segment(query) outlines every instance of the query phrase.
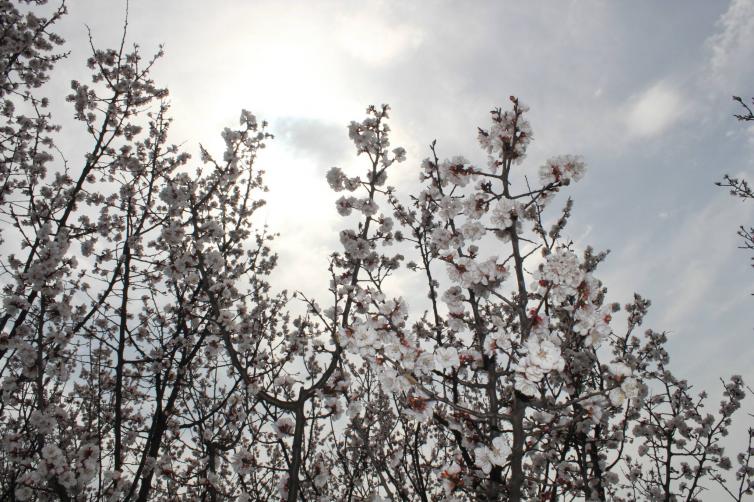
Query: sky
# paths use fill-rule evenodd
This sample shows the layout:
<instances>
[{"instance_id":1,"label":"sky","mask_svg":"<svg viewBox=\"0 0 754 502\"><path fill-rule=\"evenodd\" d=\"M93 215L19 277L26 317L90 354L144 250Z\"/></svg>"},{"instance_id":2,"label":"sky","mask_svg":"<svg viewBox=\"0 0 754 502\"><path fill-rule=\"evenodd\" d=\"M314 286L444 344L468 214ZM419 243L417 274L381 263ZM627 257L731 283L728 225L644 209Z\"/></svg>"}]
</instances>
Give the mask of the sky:
<instances>
[{"instance_id":1,"label":"sky","mask_svg":"<svg viewBox=\"0 0 754 502\"><path fill-rule=\"evenodd\" d=\"M337 236L344 224L333 207L337 195L328 189L324 174L335 165L354 175L365 168L347 137L347 123L362 119L367 104L390 103L393 145L406 147L408 159L389 180L404 195L415 189L419 165L435 138L441 158L460 154L478 163L486 159L476 142L476 126L487 126L489 109L506 105L513 94L531 107L530 118L535 138L523 167L533 173L546 158L562 154L583 154L589 167L585 180L568 190L576 205L566 234L580 245L612 250L597 275L608 286L610 300L626 304L635 290L654 302L644 326L669 333L672 367L695 386L717 391L718 379L737 372L754 383L754 276L749 253L738 248L737 227L754 223L754 204L735 199L713 184L727 173L754 179L754 127L732 117L739 110L731 95L754 96L754 0L584 1L411 1L268 1L130 0L127 37L149 55L163 43L166 54L154 71L155 80L170 89L173 118L172 140L196 154L199 143L221 153L220 130L237 122L242 107L268 121L275 138L260 158L270 189L263 218L280 236L275 247L281 261L273 286L320 295L327 289L327 256L339 246ZM66 95L70 78L85 79L89 27L97 47L115 46L120 38L126 3L118 0L68 0L69 14L58 26L70 52L51 83L51 97ZM58 114L64 127L73 110L62 106Z\"/></svg>"}]
</instances>

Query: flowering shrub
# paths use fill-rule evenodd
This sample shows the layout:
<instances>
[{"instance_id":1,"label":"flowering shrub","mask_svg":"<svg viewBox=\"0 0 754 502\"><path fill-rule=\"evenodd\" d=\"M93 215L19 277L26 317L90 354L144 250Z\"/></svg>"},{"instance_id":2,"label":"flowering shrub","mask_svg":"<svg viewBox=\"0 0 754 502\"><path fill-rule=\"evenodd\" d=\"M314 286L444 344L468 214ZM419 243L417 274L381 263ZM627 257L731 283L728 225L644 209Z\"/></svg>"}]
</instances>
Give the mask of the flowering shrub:
<instances>
[{"instance_id":1,"label":"flowering shrub","mask_svg":"<svg viewBox=\"0 0 754 502\"><path fill-rule=\"evenodd\" d=\"M439 160L434 145L418 171L423 190L406 198L387 183L391 171L408 160L404 149L390 145L389 107L368 107L366 119L349 124L348 133L368 169L361 176L332 167L325 180L335 192L348 192L336 201L336 210L354 224L340 232L341 247L330 259L329 305L321 306L303 292L276 292L267 277L278 261L270 247L274 236L253 221L266 189L256 159L270 137L265 123L244 110L237 129L223 131L225 150L221 158L202 148L197 162L168 141L167 92L149 78L156 57L145 62L137 49L92 50L90 83L73 82L69 101L92 147L80 164L59 161L46 99L35 96L57 59L52 50L63 41L49 30L65 10L63 6L46 18L34 13L46 3L38 0L23 8L1 1L5 34L1 46L3 111L1 135L2 303L0 330L0 498L12 500L561 500L700 500L706 488L720 483L736 501L752 492L751 444L737 457L733 485L724 472L735 468L720 445L744 396L745 384L735 376L725 386L724 400L716 414L703 412L703 399L668 371L663 333L636 334L650 303L637 295L626 307L628 326L618 333L612 316L619 310L595 274L606 255L561 239L573 203L568 199L555 221L548 224L557 193L584 176L585 161L573 156L554 157L539 168L539 186L517 190L511 174L521 169L533 136L524 105L512 96L510 110L493 109L490 124L477 133L489 162L480 167L461 157ZM420 274L427 290L399 295L389 287L391 275ZM303 301L308 313L294 317L288 304Z\"/></svg>"}]
</instances>

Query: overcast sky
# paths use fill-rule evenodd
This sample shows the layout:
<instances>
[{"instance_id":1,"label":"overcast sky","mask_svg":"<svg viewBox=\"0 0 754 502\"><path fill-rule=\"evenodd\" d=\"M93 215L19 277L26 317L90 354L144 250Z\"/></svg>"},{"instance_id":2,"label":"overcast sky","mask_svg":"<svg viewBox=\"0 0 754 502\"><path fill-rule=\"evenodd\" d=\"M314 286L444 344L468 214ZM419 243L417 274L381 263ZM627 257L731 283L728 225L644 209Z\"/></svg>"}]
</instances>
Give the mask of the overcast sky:
<instances>
[{"instance_id":1,"label":"overcast sky","mask_svg":"<svg viewBox=\"0 0 754 502\"><path fill-rule=\"evenodd\" d=\"M335 164L354 174L364 168L347 138L346 124L362 117L368 103L392 105L393 144L407 147L408 159L390 181L396 187L413 186L429 143L436 138L441 156L463 155L472 160L484 161L476 142L476 126L486 126L490 108L507 105L511 93L529 105L535 139L524 167L534 172L545 158L564 153L583 154L589 166L587 177L570 191L577 202L568 235L582 246L613 250L598 275L608 285L610 300L625 303L635 290L654 301L646 326L671 333L670 350L676 371L698 385L714 385L716 377L738 372L753 380L754 275L747 252L738 249L737 226L754 222L754 206L732 198L713 184L726 173L754 177L754 128L732 118L738 110L730 95L754 96L754 0L644 1L622 2L590 1L393 2L130 0L129 38L149 54L164 42L166 55L154 72L159 84L169 87L175 120L172 140L195 152L199 142L219 151L221 128L236 124L242 107L269 121L276 139L259 160L268 172L271 191L265 218L282 235L276 245L282 261L274 285L320 294L326 290L327 255L335 248L341 225L323 174ZM125 2L110 0L69 0L69 14L59 26L72 54L62 65L54 91L64 95L69 78L86 79L87 23L98 47L112 46L119 40Z\"/></svg>"}]
</instances>

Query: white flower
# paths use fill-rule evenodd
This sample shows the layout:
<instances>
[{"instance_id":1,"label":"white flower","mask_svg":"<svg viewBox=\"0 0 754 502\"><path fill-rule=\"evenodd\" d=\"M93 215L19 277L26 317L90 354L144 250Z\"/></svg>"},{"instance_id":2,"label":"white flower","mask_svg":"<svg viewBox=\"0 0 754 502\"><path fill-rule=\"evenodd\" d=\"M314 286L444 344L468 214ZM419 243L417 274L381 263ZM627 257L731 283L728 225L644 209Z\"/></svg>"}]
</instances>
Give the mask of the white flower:
<instances>
[{"instance_id":1,"label":"white flower","mask_svg":"<svg viewBox=\"0 0 754 502\"><path fill-rule=\"evenodd\" d=\"M506 333L502 331L494 333L486 338L485 343L485 353L490 357L492 357L498 353L498 351L503 351L511 349L511 343L510 336Z\"/></svg>"},{"instance_id":2,"label":"white flower","mask_svg":"<svg viewBox=\"0 0 754 502\"><path fill-rule=\"evenodd\" d=\"M350 215L357 201L356 197L351 197L341 196L336 202L336 208L338 212L342 216L346 216Z\"/></svg>"},{"instance_id":3,"label":"white flower","mask_svg":"<svg viewBox=\"0 0 754 502\"><path fill-rule=\"evenodd\" d=\"M636 399L639 397L641 389L641 385L637 379L633 378L626 378L621 385L622 390L628 399Z\"/></svg>"},{"instance_id":4,"label":"white flower","mask_svg":"<svg viewBox=\"0 0 754 502\"><path fill-rule=\"evenodd\" d=\"M615 406L621 406L626 399L626 395L620 387L616 387L610 391L608 396L611 403Z\"/></svg>"},{"instance_id":5,"label":"white flower","mask_svg":"<svg viewBox=\"0 0 754 502\"><path fill-rule=\"evenodd\" d=\"M354 259L364 259L369 255L371 248L370 242L362 238L352 230L342 230L340 233L340 241L346 252L351 255Z\"/></svg>"},{"instance_id":6,"label":"white flower","mask_svg":"<svg viewBox=\"0 0 754 502\"><path fill-rule=\"evenodd\" d=\"M503 436L497 436L492 441L492 449L485 446L478 447L474 449L476 464L486 475L492 470L493 465L500 466L504 466L511 451L510 447Z\"/></svg>"},{"instance_id":7,"label":"white flower","mask_svg":"<svg viewBox=\"0 0 754 502\"><path fill-rule=\"evenodd\" d=\"M462 187L467 185L470 180L476 178L475 170L464 157L457 156L449 160L442 161L439 166L439 170L443 186L447 183L457 185Z\"/></svg>"},{"instance_id":8,"label":"white flower","mask_svg":"<svg viewBox=\"0 0 754 502\"><path fill-rule=\"evenodd\" d=\"M345 178L343 183L345 189L352 192L356 190L360 185L361 184L361 180L357 175L356 177L350 178Z\"/></svg>"},{"instance_id":9,"label":"white flower","mask_svg":"<svg viewBox=\"0 0 754 502\"><path fill-rule=\"evenodd\" d=\"M476 193L464 199L463 203L464 213L470 220L480 219L487 210L486 196L480 193Z\"/></svg>"},{"instance_id":10,"label":"white flower","mask_svg":"<svg viewBox=\"0 0 754 502\"><path fill-rule=\"evenodd\" d=\"M563 368L564 362L561 356L560 348L550 341L546 340L539 341L531 338L527 341L528 357L531 363L536 365L546 371Z\"/></svg>"},{"instance_id":11,"label":"white flower","mask_svg":"<svg viewBox=\"0 0 754 502\"><path fill-rule=\"evenodd\" d=\"M407 398L408 407L404 408L404 413L408 416L420 422L426 422L432 418L435 402L427 398L413 395L409 395Z\"/></svg>"},{"instance_id":12,"label":"white flower","mask_svg":"<svg viewBox=\"0 0 754 502\"><path fill-rule=\"evenodd\" d=\"M379 219L380 225L378 231L382 233L387 233L391 231L393 227L394 223L392 218L383 216Z\"/></svg>"},{"instance_id":13,"label":"white flower","mask_svg":"<svg viewBox=\"0 0 754 502\"><path fill-rule=\"evenodd\" d=\"M515 389L525 395L530 397L534 397L538 393L538 389L535 383L532 382L523 376L517 375L515 382Z\"/></svg>"},{"instance_id":14,"label":"white flower","mask_svg":"<svg viewBox=\"0 0 754 502\"><path fill-rule=\"evenodd\" d=\"M254 114L247 110L243 109L241 113L239 123L243 126L245 125L252 129L257 130L257 120Z\"/></svg>"},{"instance_id":15,"label":"white flower","mask_svg":"<svg viewBox=\"0 0 754 502\"><path fill-rule=\"evenodd\" d=\"M444 196L438 203L440 209L439 212L440 217L447 220L452 219L461 214L463 210L463 204L461 199L457 197Z\"/></svg>"},{"instance_id":16,"label":"white flower","mask_svg":"<svg viewBox=\"0 0 754 502\"><path fill-rule=\"evenodd\" d=\"M584 279L584 273L579 267L579 262L577 256L571 251L561 248L546 257L545 263L541 265L539 270L533 274L535 281L533 289L544 292L549 289L551 299L556 303L564 303L569 296L576 296L578 293L577 289Z\"/></svg>"},{"instance_id":17,"label":"white flower","mask_svg":"<svg viewBox=\"0 0 754 502\"><path fill-rule=\"evenodd\" d=\"M436 227L433 231L430 237L430 241L440 250L443 250L451 248L455 245L453 233L449 230L441 227Z\"/></svg>"},{"instance_id":18,"label":"white flower","mask_svg":"<svg viewBox=\"0 0 754 502\"><path fill-rule=\"evenodd\" d=\"M503 198L499 202L493 209L490 221L494 226L503 229L507 229L513 225L513 216L521 214L521 208L519 203Z\"/></svg>"},{"instance_id":19,"label":"white flower","mask_svg":"<svg viewBox=\"0 0 754 502\"><path fill-rule=\"evenodd\" d=\"M96 470L99 464L99 446L92 444L85 444L80 447L78 452L79 470L79 479L83 481L87 482L96 475Z\"/></svg>"},{"instance_id":20,"label":"white flower","mask_svg":"<svg viewBox=\"0 0 754 502\"><path fill-rule=\"evenodd\" d=\"M464 302L463 292L461 288L457 286L453 286L444 292L441 299L447 304L449 312L454 315L461 315L464 313L464 309L463 300Z\"/></svg>"},{"instance_id":21,"label":"white flower","mask_svg":"<svg viewBox=\"0 0 754 502\"><path fill-rule=\"evenodd\" d=\"M441 371L456 368L461 364L457 350L453 347L438 347L435 352L435 363L437 368Z\"/></svg>"},{"instance_id":22,"label":"white flower","mask_svg":"<svg viewBox=\"0 0 754 502\"><path fill-rule=\"evenodd\" d=\"M213 360L216 358L222 346L221 340L218 336L214 335L209 335L206 340L205 352L209 360Z\"/></svg>"},{"instance_id":23,"label":"white flower","mask_svg":"<svg viewBox=\"0 0 754 502\"><path fill-rule=\"evenodd\" d=\"M283 416L277 420L273 427L279 438L293 434L295 427L295 423L293 419L289 416Z\"/></svg>"},{"instance_id":24,"label":"white flower","mask_svg":"<svg viewBox=\"0 0 754 502\"><path fill-rule=\"evenodd\" d=\"M621 381L628 377L632 375L632 371L630 367L623 363L619 362L614 363L610 364L609 369L610 373L619 381Z\"/></svg>"},{"instance_id":25,"label":"white flower","mask_svg":"<svg viewBox=\"0 0 754 502\"><path fill-rule=\"evenodd\" d=\"M416 357L413 367L413 373L418 376L424 375L428 375L430 373L436 368L434 356L431 352L421 351Z\"/></svg>"},{"instance_id":26,"label":"white flower","mask_svg":"<svg viewBox=\"0 0 754 502\"><path fill-rule=\"evenodd\" d=\"M511 451L511 449L505 437L501 435L496 437L492 441L492 447L489 454L489 458L492 463L499 466L504 466Z\"/></svg>"},{"instance_id":27,"label":"white flower","mask_svg":"<svg viewBox=\"0 0 754 502\"><path fill-rule=\"evenodd\" d=\"M540 169L540 180L543 185L547 185L559 182L567 186L571 180L578 181L582 178L585 171L585 164L581 158L576 156L566 155L549 159Z\"/></svg>"},{"instance_id":28,"label":"white flower","mask_svg":"<svg viewBox=\"0 0 754 502\"><path fill-rule=\"evenodd\" d=\"M492 463L489 456L490 450L485 446L481 446L474 449L475 456L475 460L476 466L486 474L489 474L492 468Z\"/></svg>"},{"instance_id":29,"label":"white flower","mask_svg":"<svg viewBox=\"0 0 754 502\"><path fill-rule=\"evenodd\" d=\"M377 213L378 209L379 209L377 204L374 200L368 199L356 199L356 201L353 205L353 207L361 211L364 215L368 216L372 216Z\"/></svg>"},{"instance_id":30,"label":"white flower","mask_svg":"<svg viewBox=\"0 0 754 502\"><path fill-rule=\"evenodd\" d=\"M462 470L461 466L457 463L453 462L440 472L439 476L443 484L446 493L451 494L455 489L457 487L460 480L460 474Z\"/></svg>"},{"instance_id":31,"label":"white flower","mask_svg":"<svg viewBox=\"0 0 754 502\"><path fill-rule=\"evenodd\" d=\"M448 275L451 281L459 283L464 288L471 288L477 286L485 286L489 288L496 286L508 276L508 270L501 264L497 264L497 257L492 257L482 262L477 263L474 259L466 257L461 257L446 261Z\"/></svg>"},{"instance_id":32,"label":"white flower","mask_svg":"<svg viewBox=\"0 0 754 502\"><path fill-rule=\"evenodd\" d=\"M395 161L400 163L406 160L406 150L402 147L397 147L392 150L393 153L395 157Z\"/></svg>"},{"instance_id":33,"label":"white flower","mask_svg":"<svg viewBox=\"0 0 754 502\"><path fill-rule=\"evenodd\" d=\"M611 318L611 314L603 309L597 310L591 303L582 308L577 310L575 316L577 322L573 329L584 337L585 344L598 347L603 340L610 334L611 330L609 324Z\"/></svg>"},{"instance_id":34,"label":"white flower","mask_svg":"<svg viewBox=\"0 0 754 502\"><path fill-rule=\"evenodd\" d=\"M476 221L468 221L461 226L461 232L465 239L472 241L480 239L484 236L485 230L483 225Z\"/></svg>"},{"instance_id":35,"label":"white flower","mask_svg":"<svg viewBox=\"0 0 754 502\"><path fill-rule=\"evenodd\" d=\"M519 164L524 157L527 147L533 137L529 122L522 116L529 108L516 99L512 98L516 104L518 111L492 111L491 114L493 122L488 132L480 128L478 138L480 144L488 153L493 154L501 158L509 158Z\"/></svg>"},{"instance_id":36,"label":"white flower","mask_svg":"<svg viewBox=\"0 0 754 502\"><path fill-rule=\"evenodd\" d=\"M574 331L582 336L586 336L595 325L597 320L598 313L593 304L588 304L574 312L576 322L574 326Z\"/></svg>"},{"instance_id":37,"label":"white flower","mask_svg":"<svg viewBox=\"0 0 754 502\"><path fill-rule=\"evenodd\" d=\"M30 424L41 434L51 434L56 424L55 418L39 410L35 410L31 413L30 420Z\"/></svg>"},{"instance_id":38,"label":"white flower","mask_svg":"<svg viewBox=\"0 0 754 502\"><path fill-rule=\"evenodd\" d=\"M545 375L545 371L540 367L528 361L528 363L525 367L525 374L528 381L535 382L539 382L543 379Z\"/></svg>"},{"instance_id":39,"label":"white flower","mask_svg":"<svg viewBox=\"0 0 754 502\"><path fill-rule=\"evenodd\" d=\"M582 401L581 405L587 413L591 419L594 424L599 423L603 415L603 410L607 403L605 398L601 395L597 395Z\"/></svg>"},{"instance_id":40,"label":"white flower","mask_svg":"<svg viewBox=\"0 0 754 502\"><path fill-rule=\"evenodd\" d=\"M341 169L337 167L332 167L327 173L326 178L329 185L334 191L338 192L344 189L344 179L346 178Z\"/></svg>"}]
</instances>

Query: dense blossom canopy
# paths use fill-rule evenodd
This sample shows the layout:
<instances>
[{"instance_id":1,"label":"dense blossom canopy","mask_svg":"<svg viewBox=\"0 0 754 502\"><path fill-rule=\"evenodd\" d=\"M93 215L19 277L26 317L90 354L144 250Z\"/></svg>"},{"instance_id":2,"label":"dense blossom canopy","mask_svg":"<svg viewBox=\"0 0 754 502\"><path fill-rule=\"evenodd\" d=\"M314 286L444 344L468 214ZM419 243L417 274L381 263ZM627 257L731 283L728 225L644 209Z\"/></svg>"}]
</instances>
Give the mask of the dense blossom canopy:
<instances>
[{"instance_id":1,"label":"dense blossom canopy","mask_svg":"<svg viewBox=\"0 0 754 502\"><path fill-rule=\"evenodd\" d=\"M66 8L50 9L44 1L0 2L3 32L0 50L2 111L0 184L2 307L0 335L0 500L422 500L699 500L717 483L736 501L752 493L751 441L731 460L720 443L745 395L745 384L735 375L724 386L724 399L715 412L703 410L705 395L693 395L688 384L669 373L664 333L638 331L650 303L637 294L625 308L627 326L614 326L620 305L611 302L596 270L607 254L562 239L573 203L556 196L585 175L585 160L569 155L553 157L538 168L538 185L529 180L526 153L534 138L525 106L513 96L507 109L494 109L477 138L489 161L481 167L460 156L440 160L434 145L416 170L423 187L417 194L404 194L387 184L393 169L410 169L405 149L390 144L389 106L369 106L365 118L347 126L365 173L333 167L324 180L339 196L334 209L345 218L338 249L330 256L327 306L313 301L311 292L280 292L268 279L277 262L271 233L254 220L266 188L256 158L271 138L265 122L243 110L237 129L223 130L225 150L219 158L202 147L198 162L169 141L168 94L149 77L157 57L144 61L137 47L94 51L88 62L92 82L73 81L68 99L91 149L84 158L63 162L54 145L59 134L38 91L60 57L55 51L64 42L51 30ZM425 283L420 294L392 290L391 277L411 273ZM295 316L293 302L305 302L307 313Z\"/></svg>"}]
</instances>

